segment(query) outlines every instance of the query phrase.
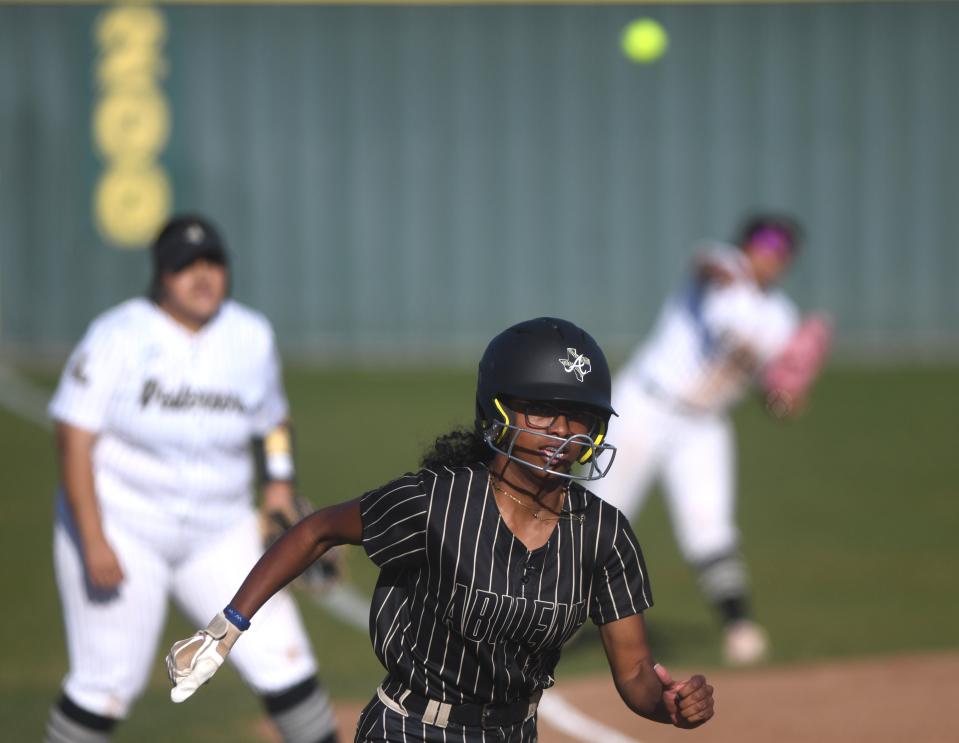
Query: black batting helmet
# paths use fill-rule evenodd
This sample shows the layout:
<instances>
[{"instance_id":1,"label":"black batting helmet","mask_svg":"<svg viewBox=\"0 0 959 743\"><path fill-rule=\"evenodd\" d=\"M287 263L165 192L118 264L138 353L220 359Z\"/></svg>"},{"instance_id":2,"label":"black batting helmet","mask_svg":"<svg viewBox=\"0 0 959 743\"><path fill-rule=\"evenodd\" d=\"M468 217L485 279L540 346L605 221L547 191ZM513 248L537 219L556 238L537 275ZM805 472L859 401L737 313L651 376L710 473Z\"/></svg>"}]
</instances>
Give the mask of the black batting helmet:
<instances>
[{"instance_id":1,"label":"black batting helmet","mask_svg":"<svg viewBox=\"0 0 959 743\"><path fill-rule=\"evenodd\" d=\"M611 404L611 375L605 355L597 343L585 330L566 320L550 317L540 317L511 326L490 341L479 363L476 402L476 427L492 449L512 457L511 444L505 449L508 430L518 430L503 403L510 399L556 403L584 407L596 413L601 421L600 429L586 438L572 437L566 442L588 447L579 461L582 465L591 460L590 474L575 479L596 479L605 475L608 465L598 473L595 454L615 452L614 448L602 443L609 417L616 414Z\"/></svg>"},{"instance_id":2,"label":"black batting helmet","mask_svg":"<svg viewBox=\"0 0 959 743\"><path fill-rule=\"evenodd\" d=\"M211 222L196 214L185 214L175 216L169 220L156 237L151 247L153 270L149 292L149 296L156 301L160 299L162 274L167 273L177 273L198 260L206 260L226 267L229 262L225 244L218 231Z\"/></svg>"}]
</instances>

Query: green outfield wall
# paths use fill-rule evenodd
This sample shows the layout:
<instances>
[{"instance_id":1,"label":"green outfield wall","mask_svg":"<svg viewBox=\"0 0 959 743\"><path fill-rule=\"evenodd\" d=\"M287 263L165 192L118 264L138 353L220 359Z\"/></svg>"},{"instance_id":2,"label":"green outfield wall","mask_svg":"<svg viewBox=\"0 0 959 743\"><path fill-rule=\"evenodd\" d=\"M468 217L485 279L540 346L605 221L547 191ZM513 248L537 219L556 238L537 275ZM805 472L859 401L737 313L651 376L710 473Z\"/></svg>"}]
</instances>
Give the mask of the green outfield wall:
<instances>
[{"instance_id":1,"label":"green outfield wall","mask_svg":"<svg viewBox=\"0 0 959 743\"><path fill-rule=\"evenodd\" d=\"M510 322L546 312L576 318L618 354L641 336L702 237L729 237L744 212L759 207L790 211L806 225L809 245L787 285L801 304L835 313L840 350L898 356L947 354L959 346L959 85L959 5L942 2L828 4L471 6L231 5L0 4L0 348L9 354L60 351L75 341L93 314L146 287L149 270L142 244L170 210L199 210L221 224L235 256L234 294L269 314L286 349L341 363L370 358L409 361L471 357L490 334ZM670 33L668 52L654 64L631 63L619 50L620 29L637 16L655 17Z\"/></svg>"}]
</instances>

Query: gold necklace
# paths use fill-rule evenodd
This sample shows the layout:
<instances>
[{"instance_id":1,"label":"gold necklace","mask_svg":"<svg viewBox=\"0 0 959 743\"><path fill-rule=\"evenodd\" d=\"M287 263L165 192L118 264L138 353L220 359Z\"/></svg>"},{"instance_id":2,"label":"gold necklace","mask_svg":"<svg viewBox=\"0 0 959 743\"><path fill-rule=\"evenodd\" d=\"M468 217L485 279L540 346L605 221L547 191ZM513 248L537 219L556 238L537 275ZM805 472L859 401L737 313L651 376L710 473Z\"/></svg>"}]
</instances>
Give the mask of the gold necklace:
<instances>
[{"instance_id":1,"label":"gold necklace","mask_svg":"<svg viewBox=\"0 0 959 743\"><path fill-rule=\"evenodd\" d=\"M531 514L533 518L544 523L554 521L558 521L565 516L571 519L577 519L581 524L585 517L581 514L573 514L569 512L563 511L558 514L546 508L533 509L506 490L498 485L491 475L490 482L494 490L505 495ZM543 510L549 511L554 516L550 517L540 516ZM568 487L565 494L568 498Z\"/></svg>"}]
</instances>

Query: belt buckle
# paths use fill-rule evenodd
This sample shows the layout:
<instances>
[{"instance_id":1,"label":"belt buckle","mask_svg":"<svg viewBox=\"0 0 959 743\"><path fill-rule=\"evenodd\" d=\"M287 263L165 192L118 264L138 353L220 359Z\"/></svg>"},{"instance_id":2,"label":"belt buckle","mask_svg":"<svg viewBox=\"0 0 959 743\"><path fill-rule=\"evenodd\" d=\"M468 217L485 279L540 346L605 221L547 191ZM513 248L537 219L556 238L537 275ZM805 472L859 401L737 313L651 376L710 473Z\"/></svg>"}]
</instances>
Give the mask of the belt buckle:
<instances>
[{"instance_id":1,"label":"belt buckle","mask_svg":"<svg viewBox=\"0 0 959 743\"><path fill-rule=\"evenodd\" d=\"M492 715L491 703L483 705L480 717L480 725L483 730L500 726L491 722L490 719Z\"/></svg>"}]
</instances>

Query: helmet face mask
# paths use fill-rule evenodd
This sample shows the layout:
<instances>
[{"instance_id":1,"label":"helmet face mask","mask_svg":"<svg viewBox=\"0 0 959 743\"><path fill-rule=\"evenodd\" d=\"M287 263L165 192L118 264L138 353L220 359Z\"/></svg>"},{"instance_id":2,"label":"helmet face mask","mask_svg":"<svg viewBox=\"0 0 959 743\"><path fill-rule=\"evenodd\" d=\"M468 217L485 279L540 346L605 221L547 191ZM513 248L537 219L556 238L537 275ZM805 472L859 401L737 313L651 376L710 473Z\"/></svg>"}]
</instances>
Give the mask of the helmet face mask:
<instances>
[{"instance_id":1,"label":"helmet face mask","mask_svg":"<svg viewBox=\"0 0 959 743\"><path fill-rule=\"evenodd\" d=\"M615 413L611 405L611 381L608 365L602 350L591 336L573 323L556 318L543 317L517 324L502 332L490 342L480 362L477 384L476 427L486 442L494 451L522 465L559 477L576 480L596 480L606 475L615 455L615 447L604 441L608 418ZM586 410L598 424L587 433L573 430L568 437L555 436L538 423L527 427L519 426L508 408L510 401L518 401L536 408L547 417L551 407L573 416L573 420L587 420ZM556 450L547 462L541 466L518 457L515 446L517 438L524 431L556 443ZM566 454L574 447L585 447L574 460L579 467L570 472ZM581 416L571 411L585 411Z\"/></svg>"},{"instance_id":2,"label":"helmet face mask","mask_svg":"<svg viewBox=\"0 0 959 743\"><path fill-rule=\"evenodd\" d=\"M601 421L598 429L589 433L572 433L566 437L550 434L543 428L526 427L518 425L509 414L513 412L494 397L494 402L501 417L483 429L484 440L496 452L519 464L550 475L566 479L584 481L599 480L607 474L615 458L616 448L603 441L606 429L606 420ZM516 455L516 443L521 433L527 433L540 437L555 446L555 451L543 465L538 465ZM570 469L565 455L579 447L583 448L574 458L576 469Z\"/></svg>"}]
</instances>

